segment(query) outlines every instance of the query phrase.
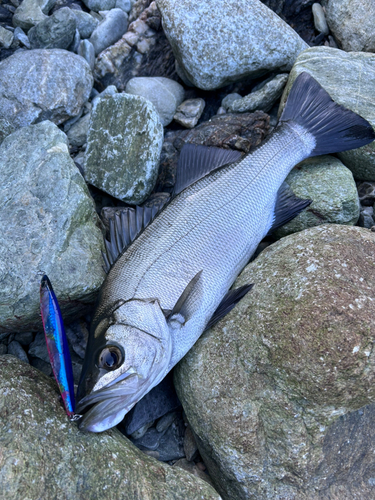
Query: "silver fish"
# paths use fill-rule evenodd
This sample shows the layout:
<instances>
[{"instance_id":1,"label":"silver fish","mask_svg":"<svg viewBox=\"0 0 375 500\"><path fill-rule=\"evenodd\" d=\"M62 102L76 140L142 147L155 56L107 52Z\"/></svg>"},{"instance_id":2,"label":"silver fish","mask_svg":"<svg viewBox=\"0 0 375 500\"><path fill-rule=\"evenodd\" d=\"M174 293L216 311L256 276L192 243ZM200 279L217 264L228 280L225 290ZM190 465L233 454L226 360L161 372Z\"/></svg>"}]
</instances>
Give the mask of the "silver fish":
<instances>
[{"instance_id":1,"label":"silver fish","mask_svg":"<svg viewBox=\"0 0 375 500\"><path fill-rule=\"evenodd\" d=\"M154 214L140 208L112 227L112 242L108 244L109 264L114 261L100 292L93 320L78 393L80 400L76 411L85 414L79 428L94 432L101 432L119 423L136 402L157 385L194 344L202 333L238 275L246 264L265 235L297 215L311 201L295 199L283 182L294 165L309 157L360 147L374 140L375 136L370 124L354 113L333 102L325 90L307 73L302 73L295 81L279 124L269 138L253 152L240 159L235 152L189 146L182 149L174 198L150 224ZM128 248L121 254L121 247L127 244ZM216 313L217 318L223 316L223 310Z\"/></svg>"}]
</instances>

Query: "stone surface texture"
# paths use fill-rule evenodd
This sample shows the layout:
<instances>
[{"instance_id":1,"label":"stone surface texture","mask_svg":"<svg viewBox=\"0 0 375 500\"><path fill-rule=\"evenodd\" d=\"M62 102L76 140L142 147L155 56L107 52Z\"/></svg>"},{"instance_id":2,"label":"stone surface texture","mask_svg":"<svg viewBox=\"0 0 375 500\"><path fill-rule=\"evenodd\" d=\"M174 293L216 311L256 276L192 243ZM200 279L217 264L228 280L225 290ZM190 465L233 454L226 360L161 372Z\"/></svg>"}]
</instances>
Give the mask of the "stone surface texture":
<instances>
[{"instance_id":1,"label":"stone surface texture","mask_svg":"<svg viewBox=\"0 0 375 500\"><path fill-rule=\"evenodd\" d=\"M129 94L141 96L150 101L154 105L160 116L163 126L170 125L177 108L183 101L185 92L183 87L177 81L162 77L137 77L129 80L124 91Z\"/></svg>"},{"instance_id":2,"label":"stone surface texture","mask_svg":"<svg viewBox=\"0 0 375 500\"><path fill-rule=\"evenodd\" d=\"M126 31L127 27L127 19L128 17L122 9L115 8L106 13L104 18L93 31L90 37L90 41L93 45L95 49L95 54L97 55L105 49L119 40Z\"/></svg>"},{"instance_id":3,"label":"stone surface texture","mask_svg":"<svg viewBox=\"0 0 375 500\"><path fill-rule=\"evenodd\" d=\"M47 14L54 6L57 0L23 0L20 4L16 10L12 20L14 26L19 27L27 31L32 27L48 18Z\"/></svg>"},{"instance_id":4,"label":"stone surface texture","mask_svg":"<svg viewBox=\"0 0 375 500\"><path fill-rule=\"evenodd\" d=\"M67 49L73 41L75 35L77 23L76 18L71 9L65 7L54 12L52 15L29 30L28 35L32 50L33 49L55 49Z\"/></svg>"},{"instance_id":5,"label":"stone surface texture","mask_svg":"<svg viewBox=\"0 0 375 500\"><path fill-rule=\"evenodd\" d=\"M189 99L181 103L177 109L175 114L173 118L178 123L189 129L194 128L202 114L205 106L205 101L201 98L196 98L194 99Z\"/></svg>"},{"instance_id":6,"label":"stone surface texture","mask_svg":"<svg viewBox=\"0 0 375 500\"><path fill-rule=\"evenodd\" d=\"M86 181L114 197L131 204L141 204L151 192L156 181L161 150L163 142L163 128L158 114L153 105L143 97L126 94L116 94L99 100L92 111L84 169Z\"/></svg>"},{"instance_id":7,"label":"stone surface texture","mask_svg":"<svg viewBox=\"0 0 375 500\"><path fill-rule=\"evenodd\" d=\"M312 204L295 218L277 230L274 235L278 237L282 237L308 228L327 223L354 225L358 220L360 208L356 186L351 171L347 168L335 157L324 155L303 161L293 169L287 177L286 181L296 196L302 199L312 199Z\"/></svg>"},{"instance_id":8,"label":"stone surface texture","mask_svg":"<svg viewBox=\"0 0 375 500\"><path fill-rule=\"evenodd\" d=\"M55 382L37 370L9 355L0 357L0 420L3 431L0 438L2 453L0 457L0 481L2 494L10 500L24 499L35 500L43 498L61 498L82 500L98 498L104 495L110 499L137 500L221 500L219 496L211 486L197 477L179 468L174 468L148 457L136 448L115 429L99 434L79 432L76 424L68 422Z\"/></svg>"},{"instance_id":9,"label":"stone surface texture","mask_svg":"<svg viewBox=\"0 0 375 500\"><path fill-rule=\"evenodd\" d=\"M164 30L171 45L178 63L184 74L195 86L205 90L212 90L247 77L256 77L268 71L277 70L286 71L290 70L298 54L308 46L295 31L258 0L205 0L198 3L193 0L158 0L157 3L162 15Z\"/></svg>"},{"instance_id":10,"label":"stone surface texture","mask_svg":"<svg viewBox=\"0 0 375 500\"><path fill-rule=\"evenodd\" d=\"M373 90L375 85L375 54L360 52L346 52L333 48L322 46L320 47L311 47L299 55L293 67L283 94L279 110L279 115L285 104L287 96L294 81L299 74L305 71L312 75L330 95L334 101L357 113L367 120L375 129L375 103ZM343 163L352 171L355 179L373 181L375 180L375 144L372 143L361 148L337 154Z\"/></svg>"},{"instance_id":11,"label":"stone surface texture","mask_svg":"<svg viewBox=\"0 0 375 500\"><path fill-rule=\"evenodd\" d=\"M89 97L93 84L93 79L89 65L82 57L61 49L38 49L18 52L0 62L0 118L8 120L9 123L17 128L45 120L49 120L57 124L77 115Z\"/></svg>"},{"instance_id":12,"label":"stone surface texture","mask_svg":"<svg viewBox=\"0 0 375 500\"><path fill-rule=\"evenodd\" d=\"M82 39L86 39L90 37L92 33L99 23L98 19L86 12L78 10L72 10L73 13L76 19L77 27L78 30Z\"/></svg>"},{"instance_id":13,"label":"stone surface texture","mask_svg":"<svg viewBox=\"0 0 375 500\"><path fill-rule=\"evenodd\" d=\"M0 195L1 242L0 247L0 332L30 331L41 328L39 297L40 273L46 273L53 284L64 318L68 319L87 310L88 305L92 304L104 277L100 252L103 247L103 240L93 202L83 178L69 156L67 136L51 122L46 122L22 128L5 138L0 147L0 175L3 185Z\"/></svg>"},{"instance_id":14,"label":"stone surface texture","mask_svg":"<svg viewBox=\"0 0 375 500\"><path fill-rule=\"evenodd\" d=\"M327 22L330 29L334 35L339 47L348 52L354 51L359 52L375 52L375 26L373 22L375 15L375 3L371 0L323 0L322 3L325 8Z\"/></svg>"},{"instance_id":15,"label":"stone surface texture","mask_svg":"<svg viewBox=\"0 0 375 500\"><path fill-rule=\"evenodd\" d=\"M268 247L241 274L234 287L254 282L253 290L222 320L211 330L204 334L175 370L175 384L188 420L194 431L200 452L216 487L224 499L349 500L356 499L373 500L375 486L373 429L367 434L375 418L375 354L374 350L375 278L375 234L367 229L335 225L323 225L287 237Z\"/></svg>"}]
</instances>

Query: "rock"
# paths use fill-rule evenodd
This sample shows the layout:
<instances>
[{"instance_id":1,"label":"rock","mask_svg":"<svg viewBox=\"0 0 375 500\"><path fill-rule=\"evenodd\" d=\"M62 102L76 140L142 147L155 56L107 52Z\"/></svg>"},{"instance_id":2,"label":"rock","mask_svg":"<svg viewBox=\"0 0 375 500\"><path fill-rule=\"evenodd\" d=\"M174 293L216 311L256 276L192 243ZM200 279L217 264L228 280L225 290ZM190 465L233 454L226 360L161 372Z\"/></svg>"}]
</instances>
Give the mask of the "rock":
<instances>
[{"instance_id":1,"label":"rock","mask_svg":"<svg viewBox=\"0 0 375 500\"><path fill-rule=\"evenodd\" d=\"M104 11L109 11L115 8L115 6L116 0L84 0L84 4L91 10L95 12Z\"/></svg>"},{"instance_id":2,"label":"rock","mask_svg":"<svg viewBox=\"0 0 375 500\"><path fill-rule=\"evenodd\" d=\"M122 9L114 8L108 12L103 20L98 25L91 34L90 41L93 44L95 51L96 56L105 49L119 40L126 31L127 27L127 15Z\"/></svg>"},{"instance_id":3,"label":"rock","mask_svg":"<svg viewBox=\"0 0 375 500\"><path fill-rule=\"evenodd\" d=\"M321 33L325 36L329 34L329 30L323 8L320 3L314 3L312 6L312 13L313 13L315 29Z\"/></svg>"},{"instance_id":4,"label":"rock","mask_svg":"<svg viewBox=\"0 0 375 500\"><path fill-rule=\"evenodd\" d=\"M184 458L180 458L182 459L177 460L175 464L172 466L181 468L186 471L198 477L199 477L208 483L212 485L212 482L207 474L199 469L194 463L190 462Z\"/></svg>"},{"instance_id":5,"label":"rock","mask_svg":"<svg viewBox=\"0 0 375 500\"><path fill-rule=\"evenodd\" d=\"M29 356L33 358L39 358L47 364L51 363L50 362L44 332L38 332L35 337L34 341L30 345L28 352Z\"/></svg>"},{"instance_id":6,"label":"rock","mask_svg":"<svg viewBox=\"0 0 375 500\"><path fill-rule=\"evenodd\" d=\"M26 497L31 500L42 498L73 498L80 500L97 497L100 492L107 491L109 498L156 500L220 500L220 496L208 484L186 472L155 461L136 449L115 429L99 434L79 432L75 423L71 423L67 420L55 382L31 367L24 364L12 356L6 355L0 358L0 419L2 430L2 454L0 460L0 465L2 472L2 487L9 499ZM61 464L70 464L63 467L63 474L61 474Z\"/></svg>"},{"instance_id":7,"label":"rock","mask_svg":"<svg viewBox=\"0 0 375 500\"><path fill-rule=\"evenodd\" d=\"M53 284L65 321L85 311L93 302L104 277L100 253L104 245L94 206L83 178L69 156L67 136L50 122L46 121L39 124L22 128L5 138L0 147L0 176L4 186L0 193L1 242L0 247L0 280L2 285L0 291L0 332L21 332L41 329L39 298L40 272L46 273Z\"/></svg>"},{"instance_id":8,"label":"rock","mask_svg":"<svg viewBox=\"0 0 375 500\"><path fill-rule=\"evenodd\" d=\"M230 105L236 100L241 99L242 99L242 96L240 94L236 93L231 93L227 95L222 99L221 106L222 107L226 110L228 110Z\"/></svg>"},{"instance_id":9,"label":"rock","mask_svg":"<svg viewBox=\"0 0 375 500\"><path fill-rule=\"evenodd\" d=\"M14 36L12 32L0 26L0 47L3 47L7 49L11 47L14 37Z\"/></svg>"},{"instance_id":10,"label":"rock","mask_svg":"<svg viewBox=\"0 0 375 500\"><path fill-rule=\"evenodd\" d=\"M76 18L72 11L67 6L54 12L53 15L42 21L28 31L28 36L32 49L67 49L73 41L76 30Z\"/></svg>"},{"instance_id":11,"label":"rock","mask_svg":"<svg viewBox=\"0 0 375 500\"><path fill-rule=\"evenodd\" d=\"M73 13L76 19L77 27L78 30L82 39L86 39L90 37L95 28L98 26L99 22L95 17L86 12L77 10L72 10Z\"/></svg>"},{"instance_id":12,"label":"rock","mask_svg":"<svg viewBox=\"0 0 375 500\"><path fill-rule=\"evenodd\" d=\"M73 39L67 50L73 52L77 54L80 45L81 39L78 29L76 29L75 32Z\"/></svg>"},{"instance_id":13,"label":"rock","mask_svg":"<svg viewBox=\"0 0 375 500\"><path fill-rule=\"evenodd\" d=\"M182 125L187 128L193 128L197 123L203 112L205 105L204 99L200 98L193 99L189 99L183 102L179 105L173 118L178 123Z\"/></svg>"},{"instance_id":14,"label":"rock","mask_svg":"<svg viewBox=\"0 0 375 500\"><path fill-rule=\"evenodd\" d=\"M259 110L267 112L272 108L275 103L280 97L288 79L288 74L280 74L272 79L259 89L240 99L234 99L231 103L226 106L229 112L243 112Z\"/></svg>"},{"instance_id":15,"label":"rock","mask_svg":"<svg viewBox=\"0 0 375 500\"><path fill-rule=\"evenodd\" d=\"M92 112L92 118L89 131L84 169L87 182L115 197L129 204L141 204L152 191L157 178L159 161L163 138L163 128L158 114L152 104L142 97L125 94L116 94L110 97L99 100Z\"/></svg>"},{"instance_id":16,"label":"rock","mask_svg":"<svg viewBox=\"0 0 375 500\"><path fill-rule=\"evenodd\" d=\"M258 0L204 0L198 4L193 0L156 0L162 15L164 30L171 45L177 61L187 77L195 86L205 90L213 90L247 77L256 78L266 72L276 70L286 71L290 70L298 54L308 46L288 25Z\"/></svg>"},{"instance_id":17,"label":"rock","mask_svg":"<svg viewBox=\"0 0 375 500\"><path fill-rule=\"evenodd\" d=\"M362 208L361 209L358 224L360 227L364 227L370 229L374 226L375 222L374 221L374 211L373 207L364 207Z\"/></svg>"},{"instance_id":18,"label":"rock","mask_svg":"<svg viewBox=\"0 0 375 500\"><path fill-rule=\"evenodd\" d=\"M181 412L173 411L166 414L159 419L156 425L156 430L159 432L163 432L167 430L172 424L176 419L176 418L180 417Z\"/></svg>"},{"instance_id":19,"label":"rock","mask_svg":"<svg viewBox=\"0 0 375 500\"><path fill-rule=\"evenodd\" d=\"M129 94L141 96L150 101L154 105L160 116L163 126L170 125L177 108L182 102L184 98L184 88L178 83L173 80L162 77L137 77L129 80L124 91Z\"/></svg>"},{"instance_id":20,"label":"rock","mask_svg":"<svg viewBox=\"0 0 375 500\"><path fill-rule=\"evenodd\" d=\"M325 8L328 25L338 43L339 47L348 52L356 51L375 52L375 28L372 20L375 15L375 6L373 2L364 2L361 0L323 0L323 4Z\"/></svg>"},{"instance_id":21,"label":"rock","mask_svg":"<svg viewBox=\"0 0 375 500\"><path fill-rule=\"evenodd\" d=\"M26 346L30 344L33 340L34 336L32 332L21 332L16 334L14 340L18 342L22 345Z\"/></svg>"},{"instance_id":22,"label":"rock","mask_svg":"<svg viewBox=\"0 0 375 500\"><path fill-rule=\"evenodd\" d=\"M153 0L147 8L141 14L135 21L132 13L138 12L136 6L143 2L137 2L129 15L129 28L123 37L113 45L102 52L97 58L94 71L95 78L104 88L114 83L119 91L123 91L128 81L134 77L151 76L159 76L177 79L174 56L170 45L161 26L161 16Z\"/></svg>"},{"instance_id":23,"label":"rock","mask_svg":"<svg viewBox=\"0 0 375 500\"><path fill-rule=\"evenodd\" d=\"M96 95L92 101L92 104L95 105L99 99L101 99L107 96L111 96L118 93L117 89L114 85L110 85L104 89L104 91Z\"/></svg>"},{"instance_id":24,"label":"rock","mask_svg":"<svg viewBox=\"0 0 375 500\"><path fill-rule=\"evenodd\" d=\"M7 354L7 346L5 344L1 343L0 344L0 355Z\"/></svg>"},{"instance_id":25,"label":"rock","mask_svg":"<svg viewBox=\"0 0 375 500\"><path fill-rule=\"evenodd\" d=\"M22 28L24 30L28 31L30 28L47 19L47 15L56 3L56 0L23 0L18 8L17 8L12 20L14 26Z\"/></svg>"},{"instance_id":26,"label":"rock","mask_svg":"<svg viewBox=\"0 0 375 500\"><path fill-rule=\"evenodd\" d=\"M80 43L78 50L78 55L82 57L86 60L89 65L91 70L93 70L95 65L95 51L94 47L90 41L88 40L82 40Z\"/></svg>"},{"instance_id":27,"label":"rock","mask_svg":"<svg viewBox=\"0 0 375 500\"><path fill-rule=\"evenodd\" d=\"M116 2L115 7L118 8L122 9L125 13L129 13L131 9L131 1L129 0L116 0Z\"/></svg>"},{"instance_id":28,"label":"rock","mask_svg":"<svg viewBox=\"0 0 375 500\"><path fill-rule=\"evenodd\" d=\"M197 457L198 453L198 449L195 438L190 426L188 425L185 432L184 441L184 449L185 455L187 460L191 462L192 461Z\"/></svg>"},{"instance_id":29,"label":"rock","mask_svg":"<svg viewBox=\"0 0 375 500\"><path fill-rule=\"evenodd\" d=\"M15 130L13 126L5 119L0 119L0 144L4 139L4 138L11 134Z\"/></svg>"},{"instance_id":30,"label":"rock","mask_svg":"<svg viewBox=\"0 0 375 500\"><path fill-rule=\"evenodd\" d=\"M88 325L82 318L72 323L65 328L67 337L70 345L76 354L82 359L84 358L89 332Z\"/></svg>"},{"instance_id":31,"label":"rock","mask_svg":"<svg viewBox=\"0 0 375 500\"><path fill-rule=\"evenodd\" d=\"M14 31L14 40L18 42L25 47L29 49L31 48L30 43L28 37L20 27L16 27Z\"/></svg>"},{"instance_id":32,"label":"rock","mask_svg":"<svg viewBox=\"0 0 375 500\"><path fill-rule=\"evenodd\" d=\"M93 78L88 64L80 56L58 49L38 49L36 50L16 52L11 56L0 62L0 119L5 119L16 128L25 126L48 119L54 123L58 124L78 114L82 107L88 99L93 85Z\"/></svg>"},{"instance_id":33,"label":"rock","mask_svg":"<svg viewBox=\"0 0 375 500\"><path fill-rule=\"evenodd\" d=\"M67 135L69 142L72 146L79 147L87 142L87 138L89 127L91 113L87 113L74 124L72 126L68 131Z\"/></svg>"},{"instance_id":34,"label":"rock","mask_svg":"<svg viewBox=\"0 0 375 500\"><path fill-rule=\"evenodd\" d=\"M25 363L29 364L29 361L26 353L22 347L20 343L14 340L15 341L10 342L7 349L7 353L12 355L18 358Z\"/></svg>"},{"instance_id":35,"label":"rock","mask_svg":"<svg viewBox=\"0 0 375 500\"><path fill-rule=\"evenodd\" d=\"M329 47L323 46L319 47L311 47L299 55L290 74L289 79L283 94L279 110L279 115L284 106L287 96L294 81L301 72L306 71L318 81L334 100L345 107L354 111L370 122L375 129L375 108L372 104L373 94L373 89L375 85L375 54L365 53L346 52ZM337 154L343 163L352 171L355 179L375 181L375 144L373 143L360 148Z\"/></svg>"},{"instance_id":36,"label":"rock","mask_svg":"<svg viewBox=\"0 0 375 500\"><path fill-rule=\"evenodd\" d=\"M361 205L368 206L372 206L375 202L375 182L363 182L358 185L358 195Z\"/></svg>"},{"instance_id":37,"label":"rock","mask_svg":"<svg viewBox=\"0 0 375 500\"><path fill-rule=\"evenodd\" d=\"M315 226L327 223L354 225L358 220L360 208L356 186L351 172L338 159L327 155L307 159L302 162L291 171L286 180L296 196L300 198L313 200L312 204L291 221L277 230L274 234L277 238Z\"/></svg>"},{"instance_id":38,"label":"rock","mask_svg":"<svg viewBox=\"0 0 375 500\"><path fill-rule=\"evenodd\" d=\"M216 487L225 499L256 498L260 500L280 498L299 500L373 498L373 487L370 481L374 450L373 440L368 436L368 426L375 418L375 359L373 331L375 275L369 271L374 262L375 234L366 229L347 226L323 225L289 236L266 248L258 258L247 266L235 283L234 287L253 282L255 287L233 310L211 330L204 334L175 369L175 385L188 419L196 435L199 450Z\"/></svg>"}]
</instances>

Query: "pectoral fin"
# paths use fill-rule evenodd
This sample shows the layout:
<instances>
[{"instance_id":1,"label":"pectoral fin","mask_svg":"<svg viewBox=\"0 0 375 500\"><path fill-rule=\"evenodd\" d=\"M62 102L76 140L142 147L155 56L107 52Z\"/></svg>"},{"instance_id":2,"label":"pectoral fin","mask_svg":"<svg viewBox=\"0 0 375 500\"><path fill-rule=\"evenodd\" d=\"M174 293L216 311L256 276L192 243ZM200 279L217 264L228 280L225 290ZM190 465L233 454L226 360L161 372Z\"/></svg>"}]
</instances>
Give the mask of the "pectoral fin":
<instances>
[{"instance_id":1,"label":"pectoral fin","mask_svg":"<svg viewBox=\"0 0 375 500\"><path fill-rule=\"evenodd\" d=\"M227 293L209 321L206 326L205 330L209 329L217 323L221 319L228 314L243 297L250 291L254 284L245 285L236 289L231 290Z\"/></svg>"},{"instance_id":2,"label":"pectoral fin","mask_svg":"<svg viewBox=\"0 0 375 500\"><path fill-rule=\"evenodd\" d=\"M200 283L203 270L201 270L193 277L186 287L177 301L172 311L168 313L167 318L168 322L177 321L181 324L186 323L190 318L194 312L195 308L194 305L197 299L197 295L200 289Z\"/></svg>"}]
</instances>

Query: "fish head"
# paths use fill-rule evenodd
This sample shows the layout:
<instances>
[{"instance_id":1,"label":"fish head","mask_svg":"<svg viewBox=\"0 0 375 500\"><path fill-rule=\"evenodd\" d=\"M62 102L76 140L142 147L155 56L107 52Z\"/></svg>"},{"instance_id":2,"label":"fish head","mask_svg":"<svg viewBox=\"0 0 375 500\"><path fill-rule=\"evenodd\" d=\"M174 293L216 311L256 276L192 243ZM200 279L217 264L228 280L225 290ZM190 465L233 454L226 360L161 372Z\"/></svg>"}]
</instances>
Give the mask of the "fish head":
<instances>
[{"instance_id":1,"label":"fish head","mask_svg":"<svg viewBox=\"0 0 375 500\"><path fill-rule=\"evenodd\" d=\"M107 317L98 322L91 331L78 390L79 402L75 411L83 415L79 429L94 432L101 432L118 424L129 410L148 392L163 379L167 373L172 351L172 341L167 322L157 299L141 300L133 299L120 305Z\"/></svg>"}]
</instances>

